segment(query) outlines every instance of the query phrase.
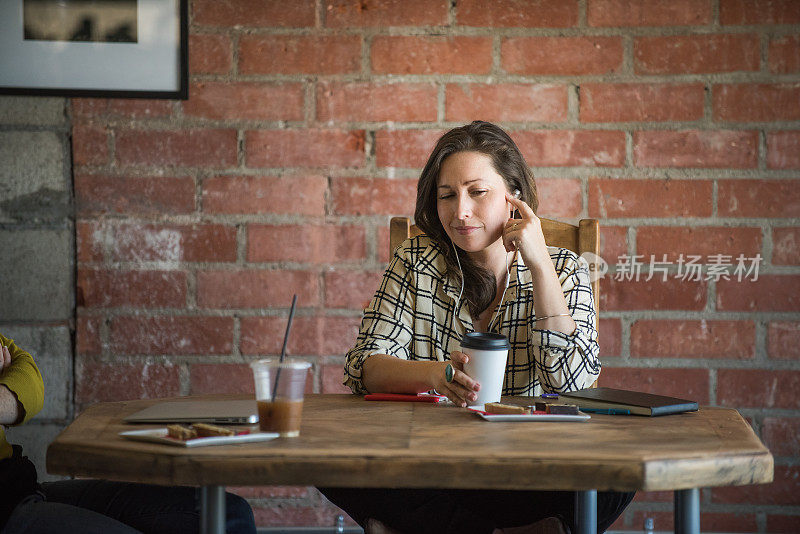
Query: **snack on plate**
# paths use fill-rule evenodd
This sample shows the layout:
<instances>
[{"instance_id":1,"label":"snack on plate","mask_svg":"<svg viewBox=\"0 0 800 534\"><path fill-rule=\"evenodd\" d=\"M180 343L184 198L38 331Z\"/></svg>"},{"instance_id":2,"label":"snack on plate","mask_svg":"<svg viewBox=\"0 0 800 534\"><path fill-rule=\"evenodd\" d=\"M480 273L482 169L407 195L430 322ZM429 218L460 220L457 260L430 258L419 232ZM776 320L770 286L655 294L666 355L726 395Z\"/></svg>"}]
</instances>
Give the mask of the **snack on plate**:
<instances>
[{"instance_id":1,"label":"snack on plate","mask_svg":"<svg viewBox=\"0 0 800 534\"><path fill-rule=\"evenodd\" d=\"M536 401L534 405L534 409L537 411L542 412L547 412L547 403L542 401Z\"/></svg>"},{"instance_id":2,"label":"snack on plate","mask_svg":"<svg viewBox=\"0 0 800 534\"><path fill-rule=\"evenodd\" d=\"M233 436L235 435L235 431L218 426L202 423L196 423L191 426L197 433L198 437Z\"/></svg>"},{"instance_id":3,"label":"snack on plate","mask_svg":"<svg viewBox=\"0 0 800 534\"><path fill-rule=\"evenodd\" d=\"M486 403L483 411L493 414L514 414L525 415L530 414L530 409L527 407L511 405L499 403Z\"/></svg>"},{"instance_id":4,"label":"snack on plate","mask_svg":"<svg viewBox=\"0 0 800 534\"><path fill-rule=\"evenodd\" d=\"M579 410L577 405L569 404L548 404L546 410L548 414L561 415L579 415Z\"/></svg>"},{"instance_id":5,"label":"snack on plate","mask_svg":"<svg viewBox=\"0 0 800 534\"><path fill-rule=\"evenodd\" d=\"M182 441L186 441L197 437L197 431L182 425L174 424L167 426L168 436Z\"/></svg>"}]
</instances>

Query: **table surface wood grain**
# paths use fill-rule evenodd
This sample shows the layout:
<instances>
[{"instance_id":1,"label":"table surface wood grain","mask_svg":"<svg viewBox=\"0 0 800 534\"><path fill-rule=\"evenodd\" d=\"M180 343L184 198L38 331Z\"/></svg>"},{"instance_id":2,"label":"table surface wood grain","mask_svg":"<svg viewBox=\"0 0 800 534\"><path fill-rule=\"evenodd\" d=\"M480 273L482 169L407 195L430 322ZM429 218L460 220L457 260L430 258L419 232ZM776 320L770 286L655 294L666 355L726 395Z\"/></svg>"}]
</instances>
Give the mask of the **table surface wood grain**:
<instances>
[{"instance_id":1,"label":"table surface wood grain","mask_svg":"<svg viewBox=\"0 0 800 534\"><path fill-rule=\"evenodd\" d=\"M370 487L433 487L498 489L623 490L669 490L772 482L773 457L736 410L704 407L697 412L658 417L594 415L589 422L487 422L467 410L452 406L420 403L371 402L354 395L311 395L306 397L300 436L257 443L204 447L190 449L127 440L118 435L121 431L159 426L124 424L121 419L159 400L142 400L96 404L85 411L57 437L47 450L47 469L50 474L100 478L171 485L300 485ZM508 397L503 402L525 405L533 403L530 397ZM204 399L238 399L246 396L211 396Z\"/></svg>"}]
</instances>

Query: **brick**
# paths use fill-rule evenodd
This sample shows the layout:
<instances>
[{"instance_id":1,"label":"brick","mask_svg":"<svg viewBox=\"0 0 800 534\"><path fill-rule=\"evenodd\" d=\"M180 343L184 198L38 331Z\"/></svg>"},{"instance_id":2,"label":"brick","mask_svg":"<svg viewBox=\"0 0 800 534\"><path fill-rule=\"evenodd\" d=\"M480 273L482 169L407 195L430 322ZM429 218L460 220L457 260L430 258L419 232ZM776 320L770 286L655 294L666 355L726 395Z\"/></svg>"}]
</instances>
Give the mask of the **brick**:
<instances>
[{"instance_id":1,"label":"brick","mask_svg":"<svg viewBox=\"0 0 800 534\"><path fill-rule=\"evenodd\" d=\"M791 515L771 514L771 513L767 515L767 527L766 532L777 534L796 534L797 530L798 515Z\"/></svg>"},{"instance_id":2,"label":"brick","mask_svg":"<svg viewBox=\"0 0 800 534\"><path fill-rule=\"evenodd\" d=\"M580 122L669 121L690 121L703 119L704 86L700 83L683 85L663 84L597 84L589 83L580 85Z\"/></svg>"},{"instance_id":3,"label":"brick","mask_svg":"<svg viewBox=\"0 0 800 534\"><path fill-rule=\"evenodd\" d=\"M198 354L202 355L229 354L233 347L233 317L178 316L160 317L123 316L114 318L111 323L110 340L112 352L116 354L148 354L159 355L163 354L180 355Z\"/></svg>"},{"instance_id":4,"label":"brick","mask_svg":"<svg viewBox=\"0 0 800 534\"><path fill-rule=\"evenodd\" d=\"M180 380L177 366L160 364L142 364L130 365L117 362L111 363L96 363L86 362L79 366L76 382L76 401L85 404L90 403L176 396L180 394Z\"/></svg>"},{"instance_id":5,"label":"brick","mask_svg":"<svg viewBox=\"0 0 800 534\"><path fill-rule=\"evenodd\" d=\"M589 183L589 216L602 218L643 217L710 217L712 213L712 197L713 185L711 181L703 180L616 179L602 178L590 178ZM652 202L657 198L659 202Z\"/></svg>"},{"instance_id":6,"label":"brick","mask_svg":"<svg viewBox=\"0 0 800 534\"><path fill-rule=\"evenodd\" d=\"M78 220L75 225L76 231L76 239L77 257L78 261L82 263L103 261L104 258L103 245L108 235L102 224L96 221L84 221Z\"/></svg>"},{"instance_id":7,"label":"brick","mask_svg":"<svg viewBox=\"0 0 800 534\"><path fill-rule=\"evenodd\" d=\"M627 241L627 228L602 225L600 227L600 238L599 255L609 263L613 263L619 256L627 254L628 250Z\"/></svg>"},{"instance_id":8,"label":"brick","mask_svg":"<svg viewBox=\"0 0 800 534\"><path fill-rule=\"evenodd\" d=\"M746 71L759 71L760 53L759 37L754 34L713 34L711 35L689 35L646 37L639 37L634 39L634 69L637 74L685 74L716 73Z\"/></svg>"},{"instance_id":9,"label":"brick","mask_svg":"<svg viewBox=\"0 0 800 534\"><path fill-rule=\"evenodd\" d=\"M101 353L102 349L102 343L100 335L100 331L103 319L100 317L79 315L76 320L75 345L76 353L80 355L97 355Z\"/></svg>"},{"instance_id":10,"label":"brick","mask_svg":"<svg viewBox=\"0 0 800 534\"><path fill-rule=\"evenodd\" d=\"M115 228L112 254L113 260L141 262L145 261L202 262L226 261L231 262L236 260L236 227L214 224L176 225L135 224L124 224Z\"/></svg>"},{"instance_id":11,"label":"brick","mask_svg":"<svg viewBox=\"0 0 800 534\"><path fill-rule=\"evenodd\" d=\"M719 311L742 311L757 312L761 311L790 312L796 312L800 307L800 275L767 275L759 274L758 279L754 282L752 273L746 276L743 271L742 281L738 281L735 277L717 282L717 293L716 306ZM745 267L749 269L751 261L745 261Z\"/></svg>"},{"instance_id":12,"label":"brick","mask_svg":"<svg viewBox=\"0 0 800 534\"><path fill-rule=\"evenodd\" d=\"M768 49L768 64L770 72L777 74L786 74L800 72L800 35L785 35L778 37L771 37Z\"/></svg>"},{"instance_id":13,"label":"brick","mask_svg":"<svg viewBox=\"0 0 800 534\"><path fill-rule=\"evenodd\" d=\"M720 0L720 22L725 25L760 24L800 24L800 5L794 0Z\"/></svg>"},{"instance_id":14,"label":"brick","mask_svg":"<svg viewBox=\"0 0 800 534\"><path fill-rule=\"evenodd\" d=\"M366 2L355 2L351 0L329 0L324 3L326 8L325 13L324 26L331 28L360 27L378 26L383 28L395 26L435 26L447 24L447 14L448 6L446 2L432 2L428 0L370 0Z\"/></svg>"},{"instance_id":15,"label":"brick","mask_svg":"<svg viewBox=\"0 0 800 534\"><path fill-rule=\"evenodd\" d=\"M711 168L755 168L758 160L758 133L753 131L719 130L715 131L697 130L685 130L683 131L638 131L633 134L634 150L634 164L639 167L688 167Z\"/></svg>"},{"instance_id":16,"label":"brick","mask_svg":"<svg viewBox=\"0 0 800 534\"><path fill-rule=\"evenodd\" d=\"M511 27L534 28L548 27L555 28L573 27L577 26L579 9L577 0L493 0L491 8L487 8L486 4L480 0L460 0L457 5L456 24L462 26L485 27Z\"/></svg>"},{"instance_id":17,"label":"brick","mask_svg":"<svg viewBox=\"0 0 800 534\"><path fill-rule=\"evenodd\" d=\"M239 44L239 73L244 74L312 74L317 75L355 73L361 70L361 59L362 37L354 35L333 35L329 36L317 35L243 35Z\"/></svg>"},{"instance_id":18,"label":"brick","mask_svg":"<svg viewBox=\"0 0 800 534\"><path fill-rule=\"evenodd\" d=\"M315 25L315 0L299 0L288 3L278 0L238 0L234 2L220 2L216 0L194 0L192 4L192 21L195 25L222 27L240 26L255 27L309 27Z\"/></svg>"},{"instance_id":19,"label":"brick","mask_svg":"<svg viewBox=\"0 0 800 534\"><path fill-rule=\"evenodd\" d=\"M594 37L515 37L504 40L501 45L501 66L509 74L572 75L607 74L620 72L622 66L623 50L621 37Z\"/></svg>"},{"instance_id":20,"label":"brick","mask_svg":"<svg viewBox=\"0 0 800 534\"><path fill-rule=\"evenodd\" d=\"M117 133L116 142L116 161L122 166L140 165L153 167L168 166L207 167L226 167L235 165L237 161L237 136L235 130L221 130L185 129L177 131L147 130L124 130Z\"/></svg>"},{"instance_id":21,"label":"brick","mask_svg":"<svg viewBox=\"0 0 800 534\"><path fill-rule=\"evenodd\" d=\"M631 343L630 352L632 357L663 358L710 358L733 359L752 359L755 354L755 324L751 321L698 320L638 320L631 327Z\"/></svg>"},{"instance_id":22,"label":"brick","mask_svg":"<svg viewBox=\"0 0 800 534\"><path fill-rule=\"evenodd\" d=\"M109 114L134 119L159 118L168 117L172 114L173 106L173 102L168 100L128 99L110 99L108 106Z\"/></svg>"},{"instance_id":23,"label":"brick","mask_svg":"<svg viewBox=\"0 0 800 534\"><path fill-rule=\"evenodd\" d=\"M247 230L247 261L252 262L264 262L287 261L319 263L326 264L366 259L366 252L365 232L363 226L303 225L260 225L250 224Z\"/></svg>"},{"instance_id":24,"label":"brick","mask_svg":"<svg viewBox=\"0 0 800 534\"><path fill-rule=\"evenodd\" d=\"M182 307L186 305L187 288L186 273L178 271L123 271L79 268L77 275L77 305L88 307L113 307L126 306L152 308L157 307Z\"/></svg>"},{"instance_id":25,"label":"brick","mask_svg":"<svg viewBox=\"0 0 800 534\"><path fill-rule=\"evenodd\" d=\"M110 155L108 147L108 131L105 127L96 125L75 123L73 126L72 133L72 148L73 164L77 166L84 165L104 165L108 164Z\"/></svg>"},{"instance_id":26,"label":"brick","mask_svg":"<svg viewBox=\"0 0 800 534\"><path fill-rule=\"evenodd\" d=\"M692 368L620 368L604 367L599 379L602 386L623 389L631 389L632 384L636 385L635 389L642 392L695 400L701 405L707 405L709 401L709 373L708 369Z\"/></svg>"},{"instance_id":27,"label":"brick","mask_svg":"<svg viewBox=\"0 0 800 534\"><path fill-rule=\"evenodd\" d=\"M196 116L212 119L281 120L294 121L303 119L304 89L302 83L281 83L277 84L267 83L240 82L236 83L226 82L197 82L190 85L190 99L182 103L185 115Z\"/></svg>"},{"instance_id":28,"label":"brick","mask_svg":"<svg viewBox=\"0 0 800 534\"><path fill-rule=\"evenodd\" d=\"M299 271L239 270L241 271L215 271L197 272L197 282L198 306L205 308L220 308L224 309L243 308L258 308L276 306L287 306L291 303L293 294L297 294L299 307L315 306L319 301L319 282L317 273Z\"/></svg>"},{"instance_id":29,"label":"brick","mask_svg":"<svg viewBox=\"0 0 800 534\"><path fill-rule=\"evenodd\" d=\"M221 394L245 394L254 395L255 391L253 373L249 365L245 364L195 364L190 366L190 373L191 395Z\"/></svg>"},{"instance_id":30,"label":"brick","mask_svg":"<svg viewBox=\"0 0 800 534\"><path fill-rule=\"evenodd\" d=\"M600 349L600 358L607 357L617 357L622 355L621 322L619 319L608 319L600 318L598 324L598 341Z\"/></svg>"},{"instance_id":31,"label":"brick","mask_svg":"<svg viewBox=\"0 0 800 534\"><path fill-rule=\"evenodd\" d=\"M322 368L322 393L329 394L351 394L352 392L349 388L343 385L344 370L342 365L324 365Z\"/></svg>"},{"instance_id":32,"label":"brick","mask_svg":"<svg viewBox=\"0 0 800 534\"><path fill-rule=\"evenodd\" d=\"M317 87L317 119L321 121L383 121L402 122L435 121L437 117L437 89L433 83L405 83L377 84L365 82L320 82Z\"/></svg>"},{"instance_id":33,"label":"brick","mask_svg":"<svg viewBox=\"0 0 800 534\"><path fill-rule=\"evenodd\" d=\"M644 261L650 261L650 257L654 256L656 261L661 261L666 253L668 262L676 262L681 254L688 260L687 256L692 255L702 256L702 262L708 264L714 261L708 258L715 255L727 255L732 257L730 261L734 261L741 253L750 258L761 252L761 228L719 227L705 227L701 226L683 227L647 227L637 228L637 253L645 256Z\"/></svg>"},{"instance_id":34,"label":"brick","mask_svg":"<svg viewBox=\"0 0 800 534\"><path fill-rule=\"evenodd\" d=\"M766 142L767 146L767 167L771 169L796 169L800 168L800 131L780 131L778 132L767 132Z\"/></svg>"},{"instance_id":35,"label":"brick","mask_svg":"<svg viewBox=\"0 0 800 534\"><path fill-rule=\"evenodd\" d=\"M325 215L325 192L327 188L327 180L322 176L297 176L285 175L278 177L220 176L205 179L203 183L203 211L207 213L260 214L266 213L308 215Z\"/></svg>"},{"instance_id":36,"label":"brick","mask_svg":"<svg viewBox=\"0 0 800 534\"><path fill-rule=\"evenodd\" d=\"M800 359L800 323L788 321L772 321L768 323L767 342L767 352L771 359L782 359L795 360Z\"/></svg>"},{"instance_id":37,"label":"brick","mask_svg":"<svg viewBox=\"0 0 800 534\"><path fill-rule=\"evenodd\" d=\"M567 130L541 130L539 131L519 131L513 132L512 136L530 166L599 166L618 167L624 165L625 153L625 140L624 133L619 131Z\"/></svg>"},{"instance_id":38,"label":"brick","mask_svg":"<svg viewBox=\"0 0 800 534\"><path fill-rule=\"evenodd\" d=\"M331 528L330 526L335 524L337 516L343 513L326 501L325 505L310 506L291 503L277 503L268 507L252 506L256 525L260 527L268 527L301 525L309 527L324 527Z\"/></svg>"},{"instance_id":39,"label":"brick","mask_svg":"<svg viewBox=\"0 0 800 534\"><path fill-rule=\"evenodd\" d=\"M248 167L363 167L365 157L365 130L341 130L303 129L301 130L262 130L246 132L246 160Z\"/></svg>"},{"instance_id":40,"label":"brick","mask_svg":"<svg viewBox=\"0 0 800 534\"><path fill-rule=\"evenodd\" d=\"M745 408L775 408L796 409L800 408L800 398L795 394L800 384L800 371L748 369L719 369L717 380L717 401L722 406L734 407L738 409Z\"/></svg>"},{"instance_id":41,"label":"brick","mask_svg":"<svg viewBox=\"0 0 800 534\"><path fill-rule=\"evenodd\" d=\"M189 48L191 52L189 56L189 74L226 74L231 71L233 54L231 41L229 36L216 34L189 34Z\"/></svg>"},{"instance_id":42,"label":"brick","mask_svg":"<svg viewBox=\"0 0 800 534\"><path fill-rule=\"evenodd\" d=\"M537 215L547 218L567 217L571 218L578 217L583 210L582 189L582 182L578 179L544 178L538 178L536 183L539 200Z\"/></svg>"},{"instance_id":43,"label":"brick","mask_svg":"<svg viewBox=\"0 0 800 534\"><path fill-rule=\"evenodd\" d=\"M728 533L743 532L758 532L755 515L751 513L722 513L700 512L700 532L724 532ZM641 531L641 527L644 523L645 518L653 518L656 532L673 531L674 527L674 517L673 512L664 512L649 510L635 510L632 514L632 525L636 531ZM672 501L672 495L668 501Z\"/></svg>"},{"instance_id":44,"label":"brick","mask_svg":"<svg viewBox=\"0 0 800 534\"><path fill-rule=\"evenodd\" d=\"M449 36L376 36L372 41L370 58L372 73L419 74L489 74L492 64L492 39L487 37Z\"/></svg>"},{"instance_id":45,"label":"brick","mask_svg":"<svg viewBox=\"0 0 800 534\"><path fill-rule=\"evenodd\" d=\"M668 491L656 491L644 492L638 491L634 498L634 502L673 502L674 498L674 492Z\"/></svg>"},{"instance_id":46,"label":"brick","mask_svg":"<svg viewBox=\"0 0 800 534\"><path fill-rule=\"evenodd\" d=\"M76 174L74 180L76 209L79 214L184 214L193 212L195 208L195 181L189 177L140 177Z\"/></svg>"},{"instance_id":47,"label":"brick","mask_svg":"<svg viewBox=\"0 0 800 534\"><path fill-rule=\"evenodd\" d=\"M70 98L71 110L73 119L79 120L106 114L108 111L108 107L111 99L79 98Z\"/></svg>"},{"instance_id":48,"label":"brick","mask_svg":"<svg viewBox=\"0 0 800 534\"><path fill-rule=\"evenodd\" d=\"M641 0L637 1L623 0L589 0L587 7L587 21L589 26L599 27L652 26L705 25L710 23L712 19L712 0L673 0L669 2L664 2L657 0Z\"/></svg>"},{"instance_id":49,"label":"brick","mask_svg":"<svg viewBox=\"0 0 800 534\"><path fill-rule=\"evenodd\" d=\"M363 310L379 287L383 272L345 271L338 271L334 270L326 272L324 277L325 289L325 305L330 308L344 308L356 310Z\"/></svg>"},{"instance_id":50,"label":"brick","mask_svg":"<svg viewBox=\"0 0 800 534\"><path fill-rule=\"evenodd\" d=\"M766 417L763 422L762 427L762 436L767 447L774 456L790 456L795 457L800 456L800 418L796 417Z\"/></svg>"},{"instance_id":51,"label":"brick","mask_svg":"<svg viewBox=\"0 0 800 534\"><path fill-rule=\"evenodd\" d=\"M800 466L777 465L774 469L774 482L767 484L713 488L711 492L712 503L759 505L796 505L798 492L800 491ZM797 523L795 521L795 533Z\"/></svg>"},{"instance_id":52,"label":"brick","mask_svg":"<svg viewBox=\"0 0 800 534\"><path fill-rule=\"evenodd\" d=\"M769 180L763 179L751 180L720 180L718 184L718 216L740 217L791 218L800 216L800 180Z\"/></svg>"},{"instance_id":53,"label":"brick","mask_svg":"<svg viewBox=\"0 0 800 534\"><path fill-rule=\"evenodd\" d=\"M707 283L670 277L665 281L658 276L654 276L649 282L644 280L648 277L643 274L638 279L617 281L613 275L608 275L603 279L600 294L600 309L609 311L632 310L685 310L700 311L704 309L707 297Z\"/></svg>"},{"instance_id":54,"label":"brick","mask_svg":"<svg viewBox=\"0 0 800 534\"><path fill-rule=\"evenodd\" d=\"M326 316L301 316L294 319L293 329L304 334L290 337L286 354L296 355L319 356L344 355L355 343L360 323L360 317ZM240 349L242 354L255 355L280 355L286 324L286 317L271 316L269 317L242 317L241 322L241 338Z\"/></svg>"},{"instance_id":55,"label":"brick","mask_svg":"<svg viewBox=\"0 0 800 534\"><path fill-rule=\"evenodd\" d=\"M375 152L376 164L380 167L395 167L420 169L424 167L438 140L445 131L438 129L431 130L379 130L375 132Z\"/></svg>"},{"instance_id":56,"label":"brick","mask_svg":"<svg viewBox=\"0 0 800 534\"><path fill-rule=\"evenodd\" d=\"M775 265L800 265L800 227L787 227L783 228L773 228L772 233L773 248L771 263Z\"/></svg>"},{"instance_id":57,"label":"brick","mask_svg":"<svg viewBox=\"0 0 800 534\"><path fill-rule=\"evenodd\" d=\"M403 179L365 178L360 177L346 178L335 177L331 181L331 194L333 214L342 215L400 215L410 216L415 210L417 179Z\"/></svg>"},{"instance_id":58,"label":"brick","mask_svg":"<svg viewBox=\"0 0 800 534\"><path fill-rule=\"evenodd\" d=\"M562 85L528 84L448 84L446 90L446 101L445 110L446 120L453 121L469 122L476 117L489 121L500 122L564 122L567 118L567 87Z\"/></svg>"},{"instance_id":59,"label":"brick","mask_svg":"<svg viewBox=\"0 0 800 534\"><path fill-rule=\"evenodd\" d=\"M727 84L714 86L712 98L713 116L714 120L729 121L784 121L800 119L800 83L788 83L784 84Z\"/></svg>"}]
</instances>

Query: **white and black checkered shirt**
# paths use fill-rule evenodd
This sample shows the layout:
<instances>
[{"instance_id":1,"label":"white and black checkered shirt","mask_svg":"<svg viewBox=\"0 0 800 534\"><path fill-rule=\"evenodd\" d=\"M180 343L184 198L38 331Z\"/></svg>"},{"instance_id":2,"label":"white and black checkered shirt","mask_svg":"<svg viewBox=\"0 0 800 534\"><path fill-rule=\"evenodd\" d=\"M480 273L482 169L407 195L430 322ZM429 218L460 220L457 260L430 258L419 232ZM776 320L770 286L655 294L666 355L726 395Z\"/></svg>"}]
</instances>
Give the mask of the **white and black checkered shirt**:
<instances>
[{"instance_id":1,"label":"white and black checkered shirt","mask_svg":"<svg viewBox=\"0 0 800 534\"><path fill-rule=\"evenodd\" d=\"M378 289L364 313L356 344L346 355L344 384L359 394L367 393L362 380L362 366L370 355L385 354L408 360L448 360L451 352L459 349L462 335L474 329L467 305L461 300L457 317L453 317L461 285L446 276L444 257L439 246L426 236L422 235L405 241L396 251ZM539 395L543 392L565 392L589 387L597 378L600 372L594 303L587 267L569 250L548 246L567 303L577 328L572 334L537 328L535 321L533 285L530 271L520 259L515 259L511 266L509 287L496 315L489 326L489 331L503 333L511 343L502 395Z\"/></svg>"}]
</instances>

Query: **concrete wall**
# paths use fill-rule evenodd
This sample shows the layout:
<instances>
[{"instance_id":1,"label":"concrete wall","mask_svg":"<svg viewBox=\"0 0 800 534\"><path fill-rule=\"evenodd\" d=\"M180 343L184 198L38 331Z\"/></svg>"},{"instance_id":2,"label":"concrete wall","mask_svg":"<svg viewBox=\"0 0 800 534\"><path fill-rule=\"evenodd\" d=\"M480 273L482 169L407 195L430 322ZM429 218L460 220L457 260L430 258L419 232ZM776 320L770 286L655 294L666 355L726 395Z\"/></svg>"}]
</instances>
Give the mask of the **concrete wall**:
<instances>
[{"instance_id":1,"label":"concrete wall","mask_svg":"<svg viewBox=\"0 0 800 534\"><path fill-rule=\"evenodd\" d=\"M9 440L24 446L26 452L40 468L43 479L48 479L43 470L46 445L73 416L74 367L75 265L74 208L72 189L71 123L67 115L67 101L61 98L0 97L0 331L34 355L45 380L46 401L43 409L29 425L8 429Z\"/></svg>"}]
</instances>

